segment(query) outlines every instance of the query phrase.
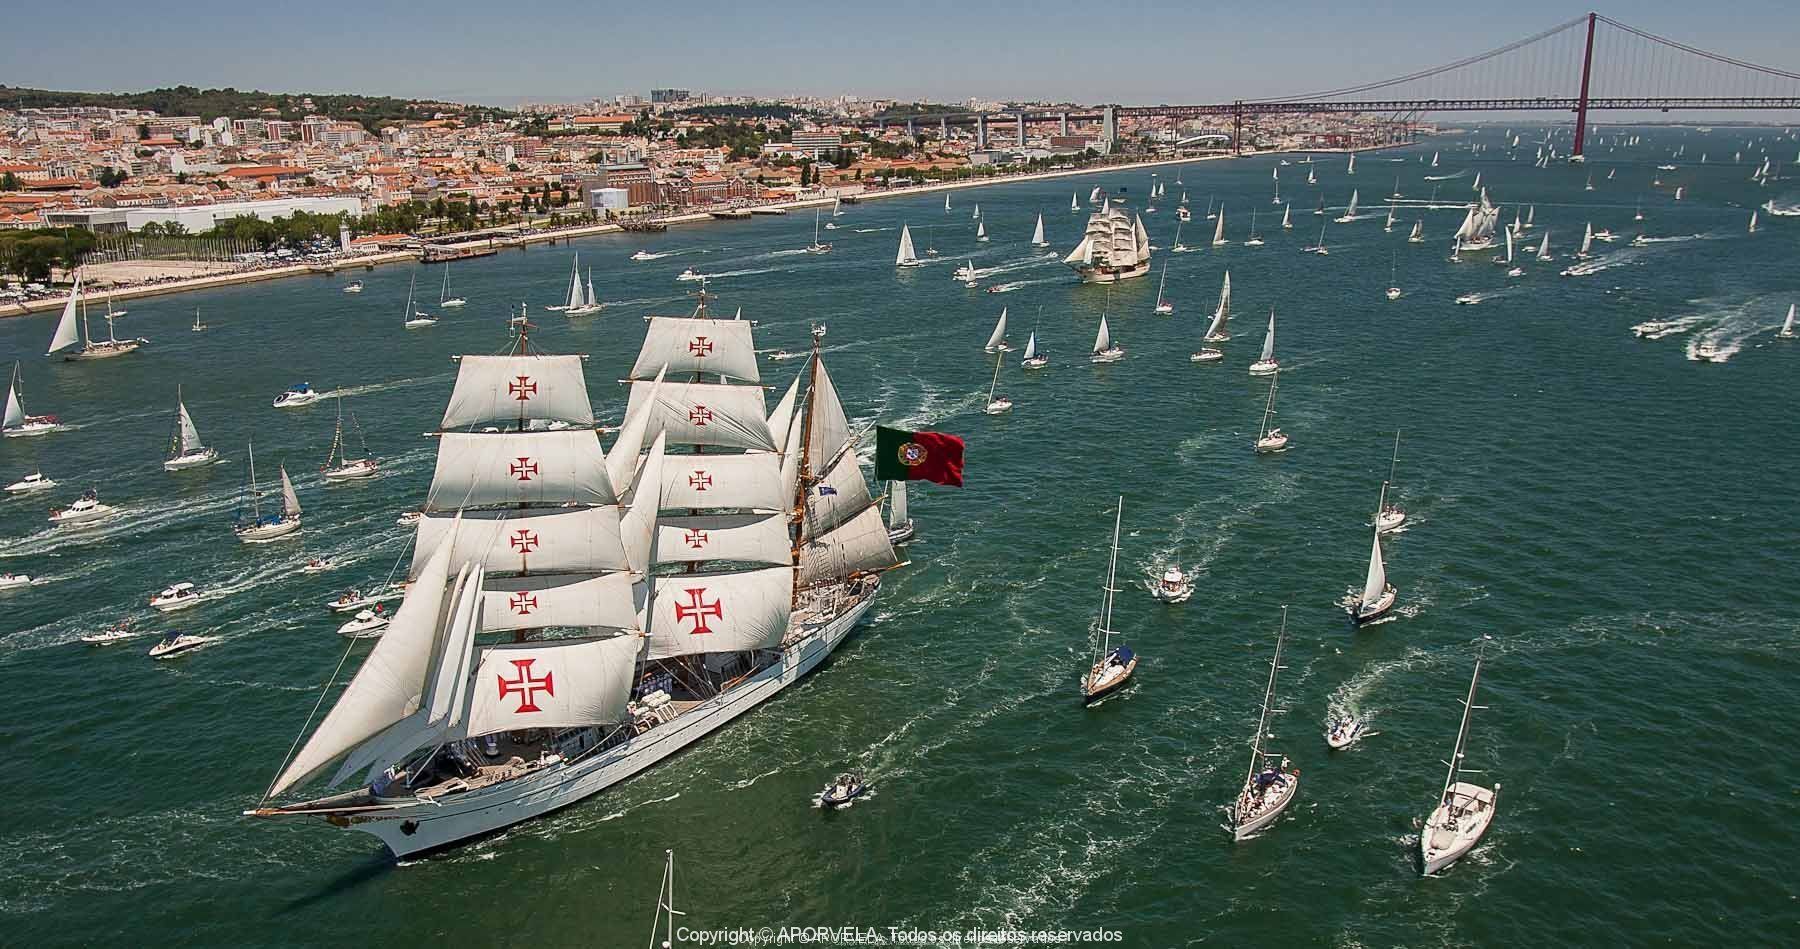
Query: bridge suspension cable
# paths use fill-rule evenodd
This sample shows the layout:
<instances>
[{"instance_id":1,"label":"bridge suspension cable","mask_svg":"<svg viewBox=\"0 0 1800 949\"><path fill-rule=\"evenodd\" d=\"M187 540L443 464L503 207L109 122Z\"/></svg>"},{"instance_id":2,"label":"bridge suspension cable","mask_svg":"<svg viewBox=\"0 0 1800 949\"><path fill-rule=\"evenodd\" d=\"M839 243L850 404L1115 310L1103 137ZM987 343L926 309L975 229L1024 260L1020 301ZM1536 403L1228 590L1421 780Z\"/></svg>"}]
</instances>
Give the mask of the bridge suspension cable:
<instances>
[{"instance_id":1,"label":"bridge suspension cable","mask_svg":"<svg viewBox=\"0 0 1800 949\"><path fill-rule=\"evenodd\" d=\"M1720 63L1751 70L1778 77L1800 80L1800 74L1758 64L1711 52L1639 29L1610 18L1602 14L1595 14L1598 20L1612 27L1653 42Z\"/></svg>"}]
</instances>

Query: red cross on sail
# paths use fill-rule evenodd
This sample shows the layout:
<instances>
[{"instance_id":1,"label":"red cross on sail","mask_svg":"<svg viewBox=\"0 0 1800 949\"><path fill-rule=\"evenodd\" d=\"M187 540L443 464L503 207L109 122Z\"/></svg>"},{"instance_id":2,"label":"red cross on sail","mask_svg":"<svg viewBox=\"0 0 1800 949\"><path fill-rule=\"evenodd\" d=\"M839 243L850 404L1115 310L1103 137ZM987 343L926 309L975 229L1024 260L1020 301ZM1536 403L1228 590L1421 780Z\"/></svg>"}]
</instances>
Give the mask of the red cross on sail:
<instances>
[{"instance_id":1,"label":"red cross on sail","mask_svg":"<svg viewBox=\"0 0 1800 949\"><path fill-rule=\"evenodd\" d=\"M691 423L698 427L705 427L714 417L714 413L704 405L697 405L690 410L689 417Z\"/></svg>"},{"instance_id":2,"label":"red cross on sail","mask_svg":"<svg viewBox=\"0 0 1800 949\"><path fill-rule=\"evenodd\" d=\"M713 481L712 477L703 470L695 470L688 480L690 486L697 492L704 492L712 485Z\"/></svg>"},{"instance_id":3,"label":"red cross on sail","mask_svg":"<svg viewBox=\"0 0 1800 949\"><path fill-rule=\"evenodd\" d=\"M698 550L706 546L709 541L709 537L708 533L697 528L686 530L684 539L686 544L691 548Z\"/></svg>"},{"instance_id":4,"label":"red cross on sail","mask_svg":"<svg viewBox=\"0 0 1800 949\"><path fill-rule=\"evenodd\" d=\"M520 591L509 598L509 605L514 612L522 616L530 614L538 605L537 597L525 591Z\"/></svg>"},{"instance_id":5,"label":"red cross on sail","mask_svg":"<svg viewBox=\"0 0 1800 949\"><path fill-rule=\"evenodd\" d=\"M529 376L521 374L508 384L508 390L513 399L523 402L530 400L538 392L538 386Z\"/></svg>"},{"instance_id":6,"label":"red cross on sail","mask_svg":"<svg viewBox=\"0 0 1800 949\"><path fill-rule=\"evenodd\" d=\"M517 480L521 482L530 482L540 469L539 465L527 456L519 456L514 463L509 466L509 473Z\"/></svg>"},{"instance_id":7,"label":"red cross on sail","mask_svg":"<svg viewBox=\"0 0 1800 949\"><path fill-rule=\"evenodd\" d=\"M677 623L692 619L695 625L688 632L692 635L708 634L713 632L707 621L709 617L723 619L722 600L715 599L712 603L705 603L705 588L683 588L690 602L684 604L678 603L674 606Z\"/></svg>"},{"instance_id":8,"label":"red cross on sail","mask_svg":"<svg viewBox=\"0 0 1800 949\"><path fill-rule=\"evenodd\" d=\"M539 537L536 531L528 529L520 529L513 532L509 539L509 544L513 550L522 555L528 554L539 546Z\"/></svg>"},{"instance_id":9,"label":"red cross on sail","mask_svg":"<svg viewBox=\"0 0 1800 949\"><path fill-rule=\"evenodd\" d=\"M688 345L689 352L694 355L703 357L712 354L715 345L705 336L696 336Z\"/></svg>"},{"instance_id":10,"label":"red cross on sail","mask_svg":"<svg viewBox=\"0 0 1800 949\"><path fill-rule=\"evenodd\" d=\"M520 704L514 709L515 713L530 713L542 711L536 703L536 693L541 690L546 695L554 696L553 673L547 671L540 677L533 678L530 671L536 659L510 660L519 678L509 680L502 675L496 675L500 698L505 699L508 695L516 694L520 696Z\"/></svg>"}]
</instances>

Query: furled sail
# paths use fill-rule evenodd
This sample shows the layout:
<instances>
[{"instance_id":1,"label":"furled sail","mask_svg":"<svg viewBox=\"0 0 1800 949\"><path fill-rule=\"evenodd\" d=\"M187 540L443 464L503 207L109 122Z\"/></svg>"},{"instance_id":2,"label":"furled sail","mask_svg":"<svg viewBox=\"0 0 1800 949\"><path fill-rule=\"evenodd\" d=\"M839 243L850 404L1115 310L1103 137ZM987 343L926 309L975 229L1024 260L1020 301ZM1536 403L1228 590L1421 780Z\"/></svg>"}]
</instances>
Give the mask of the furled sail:
<instances>
[{"instance_id":1,"label":"furled sail","mask_svg":"<svg viewBox=\"0 0 1800 949\"><path fill-rule=\"evenodd\" d=\"M447 433L441 437L433 482L424 508L429 512L505 504L554 503L614 504L618 500L608 474L598 437L592 430L497 433Z\"/></svg>"},{"instance_id":2,"label":"furled sail","mask_svg":"<svg viewBox=\"0 0 1800 949\"><path fill-rule=\"evenodd\" d=\"M642 638L634 633L599 639L567 640L496 645L481 649L463 733L471 737L514 730L570 728L617 723L624 719Z\"/></svg>"},{"instance_id":3,"label":"furled sail","mask_svg":"<svg viewBox=\"0 0 1800 949\"><path fill-rule=\"evenodd\" d=\"M654 659L686 654L764 649L779 645L789 626L794 568L784 566L744 572L679 574L658 578L647 623L650 640L648 658Z\"/></svg>"},{"instance_id":4,"label":"furled sail","mask_svg":"<svg viewBox=\"0 0 1800 949\"><path fill-rule=\"evenodd\" d=\"M579 355L470 355L460 358L456 383L440 425L441 430L454 431L474 425L553 421L591 427L595 421Z\"/></svg>"},{"instance_id":5,"label":"furled sail","mask_svg":"<svg viewBox=\"0 0 1800 949\"><path fill-rule=\"evenodd\" d=\"M633 382L627 410L628 417L643 405L651 409L647 419L646 438L667 432L670 445L698 445L748 449L773 452L778 449L769 431L761 387L710 383L681 383L665 379L652 395L653 381Z\"/></svg>"},{"instance_id":6,"label":"furled sail","mask_svg":"<svg viewBox=\"0 0 1800 949\"><path fill-rule=\"evenodd\" d=\"M427 514L419 523L410 575L417 576L428 558L443 544L451 544L453 563L479 563L497 573L584 573L630 569L623 542L619 507L610 505L600 507L527 511L465 512L460 529L454 531L455 515Z\"/></svg>"},{"instance_id":7,"label":"furled sail","mask_svg":"<svg viewBox=\"0 0 1800 949\"><path fill-rule=\"evenodd\" d=\"M755 383L761 380L752 341L752 324L746 321L721 320L699 317L653 317L648 320L647 335L629 376L634 380L654 378L665 366L670 374L697 373L715 374L737 381Z\"/></svg>"}]
</instances>

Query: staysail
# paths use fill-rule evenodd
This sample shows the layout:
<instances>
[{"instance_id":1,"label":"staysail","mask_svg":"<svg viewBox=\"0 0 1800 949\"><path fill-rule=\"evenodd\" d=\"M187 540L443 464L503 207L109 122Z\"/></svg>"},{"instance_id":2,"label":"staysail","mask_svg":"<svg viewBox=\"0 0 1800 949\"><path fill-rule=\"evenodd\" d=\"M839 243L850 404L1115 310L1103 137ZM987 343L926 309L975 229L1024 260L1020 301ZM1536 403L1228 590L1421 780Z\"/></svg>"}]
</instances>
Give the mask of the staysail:
<instances>
[{"instance_id":1,"label":"staysail","mask_svg":"<svg viewBox=\"0 0 1800 949\"><path fill-rule=\"evenodd\" d=\"M996 352L1000 347L1006 335L1007 315L1007 310L1004 306L991 335L984 347L984 351L990 353Z\"/></svg>"},{"instance_id":2,"label":"staysail","mask_svg":"<svg viewBox=\"0 0 1800 949\"><path fill-rule=\"evenodd\" d=\"M77 322L77 310L79 305L81 292L81 276L77 273L68 298L64 306L46 355L52 355L80 343Z\"/></svg>"}]
</instances>

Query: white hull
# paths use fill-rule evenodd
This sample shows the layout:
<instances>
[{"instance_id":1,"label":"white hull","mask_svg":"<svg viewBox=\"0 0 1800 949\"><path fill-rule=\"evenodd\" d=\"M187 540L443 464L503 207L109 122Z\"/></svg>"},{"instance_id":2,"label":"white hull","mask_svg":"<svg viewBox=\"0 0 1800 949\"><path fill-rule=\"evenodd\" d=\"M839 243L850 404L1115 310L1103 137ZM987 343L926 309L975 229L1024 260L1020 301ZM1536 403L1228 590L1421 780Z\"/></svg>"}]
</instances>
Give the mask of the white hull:
<instances>
[{"instance_id":1,"label":"white hull","mask_svg":"<svg viewBox=\"0 0 1800 949\"><path fill-rule=\"evenodd\" d=\"M209 448L205 448L200 451L182 455L167 460L162 464L165 471L174 472L203 466L214 463L218 457L216 450Z\"/></svg>"},{"instance_id":2,"label":"white hull","mask_svg":"<svg viewBox=\"0 0 1800 949\"><path fill-rule=\"evenodd\" d=\"M1255 376L1265 376L1272 375L1279 371L1279 366L1278 362L1273 360L1265 361L1259 360L1251 365L1248 369L1249 374Z\"/></svg>"},{"instance_id":3,"label":"white hull","mask_svg":"<svg viewBox=\"0 0 1800 949\"><path fill-rule=\"evenodd\" d=\"M301 526L301 521L298 517L253 526L234 531L237 537L242 543L263 543L278 539L298 531Z\"/></svg>"},{"instance_id":4,"label":"white hull","mask_svg":"<svg viewBox=\"0 0 1800 949\"><path fill-rule=\"evenodd\" d=\"M23 424L5 429L4 433L5 437L27 437L44 435L58 430L61 426L57 422L49 421L28 421Z\"/></svg>"},{"instance_id":5,"label":"white hull","mask_svg":"<svg viewBox=\"0 0 1800 949\"><path fill-rule=\"evenodd\" d=\"M378 465L371 460L364 459L335 468L322 469L322 477L328 481L344 481L372 477L378 472Z\"/></svg>"},{"instance_id":6,"label":"white hull","mask_svg":"<svg viewBox=\"0 0 1800 949\"><path fill-rule=\"evenodd\" d=\"M304 395L279 397L271 404L276 408L296 408L312 404L320 400L317 392L311 392Z\"/></svg>"},{"instance_id":7,"label":"white hull","mask_svg":"<svg viewBox=\"0 0 1800 949\"><path fill-rule=\"evenodd\" d=\"M152 599L149 605L160 612L171 612L185 609L199 604L202 598L197 594L189 596L179 597L165 600L160 598Z\"/></svg>"},{"instance_id":8,"label":"white hull","mask_svg":"<svg viewBox=\"0 0 1800 949\"><path fill-rule=\"evenodd\" d=\"M641 773L769 699L813 669L838 646L872 605L877 588L846 612L826 622L784 650L780 661L709 701L612 749L572 764L564 763L476 791L436 798L436 803L409 803L356 812L347 817L349 827L377 836L398 858L429 851L492 832L575 803Z\"/></svg>"},{"instance_id":9,"label":"white hull","mask_svg":"<svg viewBox=\"0 0 1800 949\"><path fill-rule=\"evenodd\" d=\"M1394 605L1397 599L1397 590L1391 586L1387 586L1383 591L1380 597L1373 604L1363 605L1360 602L1350 610L1351 621L1356 624L1363 624L1379 618L1387 613Z\"/></svg>"},{"instance_id":10,"label":"white hull","mask_svg":"<svg viewBox=\"0 0 1800 949\"><path fill-rule=\"evenodd\" d=\"M1275 821L1292 802L1297 795L1299 776L1294 773L1288 773L1286 782L1276 800L1269 806L1254 817L1234 825L1234 840L1244 840Z\"/></svg>"},{"instance_id":11,"label":"white hull","mask_svg":"<svg viewBox=\"0 0 1800 949\"><path fill-rule=\"evenodd\" d=\"M93 508L78 512L66 510L60 514L51 516L48 520L55 525L71 525L88 523L108 517L116 513L116 508L102 504Z\"/></svg>"},{"instance_id":12,"label":"white hull","mask_svg":"<svg viewBox=\"0 0 1800 949\"><path fill-rule=\"evenodd\" d=\"M1202 363L1223 361L1224 353L1220 350L1204 349L1190 355L1190 362Z\"/></svg>"},{"instance_id":13,"label":"white hull","mask_svg":"<svg viewBox=\"0 0 1800 949\"><path fill-rule=\"evenodd\" d=\"M1444 826L1449 817L1447 806L1441 802L1429 817L1420 837L1421 863L1423 875L1432 875L1454 863L1477 845L1491 825L1497 802L1498 785L1492 790L1464 782L1458 782L1451 789L1451 796L1462 799L1468 809L1458 819L1455 829Z\"/></svg>"},{"instance_id":14,"label":"white hull","mask_svg":"<svg viewBox=\"0 0 1800 949\"><path fill-rule=\"evenodd\" d=\"M1079 266L1075 268L1083 283L1096 284L1111 283L1147 275L1151 267L1147 261L1133 267L1124 269L1095 267L1090 265Z\"/></svg>"}]
</instances>

